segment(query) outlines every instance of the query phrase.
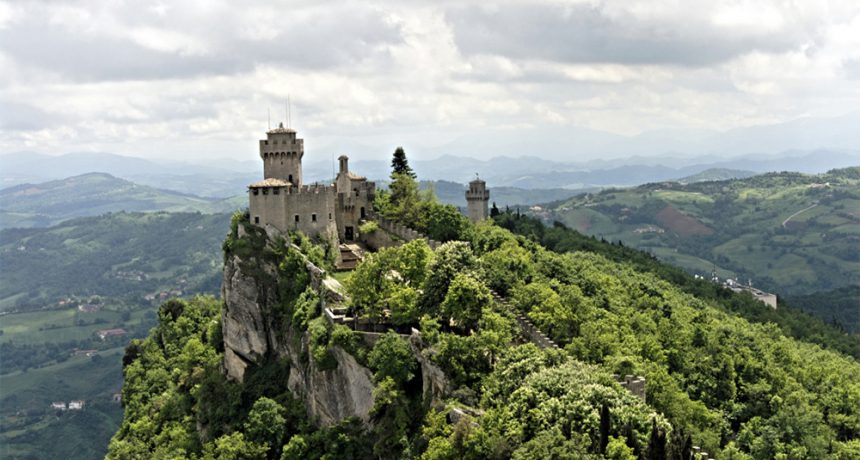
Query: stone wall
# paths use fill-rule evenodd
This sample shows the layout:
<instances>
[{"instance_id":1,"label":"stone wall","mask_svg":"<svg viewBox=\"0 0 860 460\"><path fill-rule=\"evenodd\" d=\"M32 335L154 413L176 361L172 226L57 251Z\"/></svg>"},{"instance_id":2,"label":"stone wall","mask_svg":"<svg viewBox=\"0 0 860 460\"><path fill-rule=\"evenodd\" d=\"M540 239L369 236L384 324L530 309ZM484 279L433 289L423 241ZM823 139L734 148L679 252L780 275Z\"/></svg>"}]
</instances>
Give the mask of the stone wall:
<instances>
[{"instance_id":1,"label":"stone wall","mask_svg":"<svg viewBox=\"0 0 860 460\"><path fill-rule=\"evenodd\" d=\"M646 401L647 394L645 377L641 376L625 375L623 379L619 376L613 373L613 378L623 387L639 398L643 401Z\"/></svg>"},{"instance_id":2,"label":"stone wall","mask_svg":"<svg viewBox=\"0 0 860 460\"><path fill-rule=\"evenodd\" d=\"M384 231L388 235L369 235L363 236L363 241L367 244L371 245L376 249L383 247L389 247L398 245L421 238L426 240L432 250L437 249L442 243L432 239L402 224L375 214L369 217L377 222L379 229L375 232Z\"/></svg>"},{"instance_id":3,"label":"stone wall","mask_svg":"<svg viewBox=\"0 0 860 460\"><path fill-rule=\"evenodd\" d=\"M491 291L491 293L498 304L508 311L513 313L517 323L526 338L540 348L559 348L548 336L541 331L526 317L520 313L504 298L494 291Z\"/></svg>"},{"instance_id":4,"label":"stone wall","mask_svg":"<svg viewBox=\"0 0 860 460\"><path fill-rule=\"evenodd\" d=\"M334 186L314 185L298 187L257 187L249 189L249 210L251 222L260 226L271 225L283 232L294 230L299 230L311 237L336 234L337 228L335 210L335 190Z\"/></svg>"}]
</instances>

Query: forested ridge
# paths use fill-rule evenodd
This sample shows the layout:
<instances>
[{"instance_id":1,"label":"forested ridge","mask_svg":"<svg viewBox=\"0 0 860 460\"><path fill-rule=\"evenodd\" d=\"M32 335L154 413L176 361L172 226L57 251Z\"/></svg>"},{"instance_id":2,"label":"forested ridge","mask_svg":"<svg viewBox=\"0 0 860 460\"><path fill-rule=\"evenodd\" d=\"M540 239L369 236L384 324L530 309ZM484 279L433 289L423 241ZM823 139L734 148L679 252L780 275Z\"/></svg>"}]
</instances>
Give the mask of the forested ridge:
<instances>
[{"instance_id":1,"label":"forested ridge","mask_svg":"<svg viewBox=\"0 0 860 460\"><path fill-rule=\"evenodd\" d=\"M324 319L319 297L303 274L303 256L325 267L326 252L298 234L270 240L238 213L224 247L226 256L240 252L248 267L264 279L273 275L263 267L273 262L282 299L271 308L281 326L303 333L308 347L298 363L273 357L256 362L242 384L227 380L221 371L222 347L219 300L170 301L160 308L159 324L145 340L130 344L124 359L126 418L111 443L108 458L166 457L231 458L538 458L689 459L694 445L718 458L847 459L860 458L860 363L837 349L852 352L852 339L819 322L809 331L797 330L791 315L769 318L769 307L691 280L643 254L576 235L561 227L543 229L537 221L507 214L473 225L417 192L410 170L395 172L391 194L381 194L376 207L383 215L419 227L446 243L433 252L422 238L369 254L344 282L350 314L393 329L369 346L356 331ZM371 370L375 390L369 424L351 418L320 429L285 385L293 368L311 360L324 368L338 365L332 354L337 347ZM444 398L430 400L423 395L416 351L396 332L413 328L420 331L421 355L443 370L450 387ZM528 341L512 317L523 313L560 347L541 350ZM611 374L645 376L648 394L644 401L620 386ZM509 305L495 302L491 290L509 299Z\"/></svg>"}]
</instances>

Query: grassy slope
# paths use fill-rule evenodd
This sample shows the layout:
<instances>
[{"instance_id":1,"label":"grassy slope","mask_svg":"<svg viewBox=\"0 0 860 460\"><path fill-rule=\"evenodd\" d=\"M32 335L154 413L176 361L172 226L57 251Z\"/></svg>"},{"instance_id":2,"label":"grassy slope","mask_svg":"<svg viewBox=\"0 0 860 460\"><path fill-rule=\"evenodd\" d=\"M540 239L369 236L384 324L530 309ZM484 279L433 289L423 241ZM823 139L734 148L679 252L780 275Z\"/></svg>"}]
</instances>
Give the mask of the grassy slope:
<instances>
[{"instance_id":1,"label":"grassy slope","mask_svg":"<svg viewBox=\"0 0 860 460\"><path fill-rule=\"evenodd\" d=\"M860 240L858 236L860 220L860 170L854 168L817 176L792 173L769 174L738 180L681 185L677 184L651 184L629 189L607 191L594 195L581 195L558 206L549 217L582 232L643 249L693 272L708 273L716 266L722 276L733 275L745 280L750 277L756 285L783 295L798 295L860 284ZM713 230L712 234L689 235L693 227L679 220L668 221L659 217L668 205L693 219L703 226ZM664 232L635 232L645 229L651 224ZM830 183L825 188L817 184Z\"/></svg>"}]
</instances>

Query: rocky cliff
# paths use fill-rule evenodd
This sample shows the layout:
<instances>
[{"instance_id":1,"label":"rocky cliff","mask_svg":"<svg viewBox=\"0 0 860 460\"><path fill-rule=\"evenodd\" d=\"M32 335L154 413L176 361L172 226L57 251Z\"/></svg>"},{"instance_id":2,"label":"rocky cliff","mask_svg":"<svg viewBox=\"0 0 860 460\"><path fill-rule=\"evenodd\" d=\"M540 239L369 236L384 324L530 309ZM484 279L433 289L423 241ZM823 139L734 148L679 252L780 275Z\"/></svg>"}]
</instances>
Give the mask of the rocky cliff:
<instances>
[{"instance_id":1,"label":"rocky cliff","mask_svg":"<svg viewBox=\"0 0 860 460\"><path fill-rule=\"evenodd\" d=\"M284 276L278 269L276 262L259 254L243 258L233 253L226 258L223 273L222 296L224 303L222 318L224 345L224 372L232 379L241 382L248 368L259 364L268 358L288 358L291 365L288 382L284 382L295 395L303 399L311 417L326 425L354 416L367 421L373 404L373 392L372 373L342 349L335 347L330 351L337 365L334 369L322 370L308 355L308 333L298 333L292 328L279 328L273 312L282 299L277 284L277 276ZM311 286L321 292L321 297L330 301L340 295L331 286L331 282L323 282L326 273L306 260L305 269L310 277ZM267 252L271 242L267 237Z\"/></svg>"}]
</instances>

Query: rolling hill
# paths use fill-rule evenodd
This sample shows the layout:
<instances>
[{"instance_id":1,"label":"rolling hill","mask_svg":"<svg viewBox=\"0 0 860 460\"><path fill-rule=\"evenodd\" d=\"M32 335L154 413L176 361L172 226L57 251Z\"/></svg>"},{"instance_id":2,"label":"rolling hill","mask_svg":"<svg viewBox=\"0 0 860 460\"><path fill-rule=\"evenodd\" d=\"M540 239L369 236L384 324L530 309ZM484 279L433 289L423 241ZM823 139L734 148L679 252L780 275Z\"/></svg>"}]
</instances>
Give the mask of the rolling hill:
<instances>
[{"instance_id":1,"label":"rolling hill","mask_svg":"<svg viewBox=\"0 0 860 460\"><path fill-rule=\"evenodd\" d=\"M46 229L7 229L0 231L0 261L4 274L0 282L0 311L45 309L70 296L84 297L95 296L107 297L133 305L148 304L144 299L145 295L168 290L181 290L184 294L199 292L216 292L220 283L217 252L229 218L227 214L171 213L114 213L101 216L74 219Z\"/></svg>"},{"instance_id":2,"label":"rolling hill","mask_svg":"<svg viewBox=\"0 0 860 460\"><path fill-rule=\"evenodd\" d=\"M546 220L556 220L587 234L637 247L693 272L707 274L716 269L720 277L736 277L744 281L750 279L758 286L782 295L802 295L860 284L860 167L829 171L825 174L773 173L737 180L683 184L672 182L650 184L628 189L613 189L594 194L584 194L555 206L541 216Z\"/></svg>"},{"instance_id":3,"label":"rolling hill","mask_svg":"<svg viewBox=\"0 0 860 460\"><path fill-rule=\"evenodd\" d=\"M228 212L234 209L233 201L211 198L205 198L141 185L103 173L88 173L78 176L37 184L23 184L0 190L0 228L21 227L47 227L71 218L98 215L110 212L124 211L129 212L161 211L178 212Z\"/></svg>"}]
</instances>

